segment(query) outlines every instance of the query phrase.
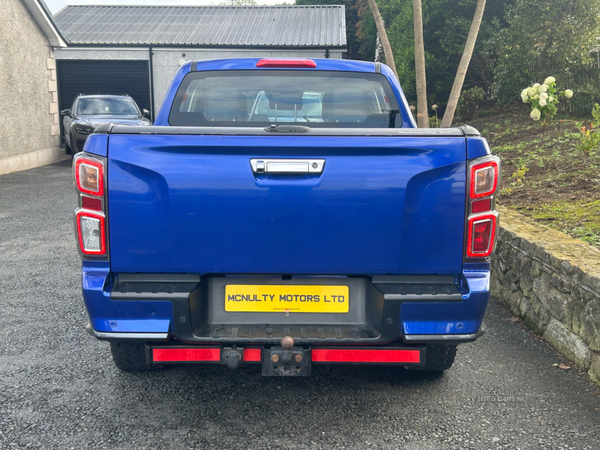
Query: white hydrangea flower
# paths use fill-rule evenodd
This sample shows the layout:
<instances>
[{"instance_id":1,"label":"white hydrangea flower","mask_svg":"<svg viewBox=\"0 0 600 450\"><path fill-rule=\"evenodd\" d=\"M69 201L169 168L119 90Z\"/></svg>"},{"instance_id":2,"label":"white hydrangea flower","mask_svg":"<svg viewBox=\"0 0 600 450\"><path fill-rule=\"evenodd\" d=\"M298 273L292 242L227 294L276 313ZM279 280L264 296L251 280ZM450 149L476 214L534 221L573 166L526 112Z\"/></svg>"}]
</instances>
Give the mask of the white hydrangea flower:
<instances>
[{"instance_id":1,"label":"white hydrangea flower","mask_svg":"<svg viewBox=\"0 0 600 450\"><path fill-rule=\"evenodd\" d=\"M540 120L541 116L541 113L539 109L535 108L534 108L531 113L530 116L533 120L537 121Z\"/></svg>"},{"instance_id":2,"label":"white hydrangea flower","mask_svg":"<svg viewBox=\"0 0 600 450\"><path fill-rule=\"evenodd\" d=\"M529 101L528 89L527 88L523 90L521 94L521 98L523 102L524 103L528 103Z\"/></svg>"},{"instance_id":3,"label":"white hydrangea flower","mask_svg":"<svg viewBox=\"0 0 600 450\"><path fill-rule=\"evenodd\" d=\"M548 99L548 103L553 103L555 99L553 96L549 96Z\"/></svg>"},{"instance_id":4,"label":"white hydrangea flower","mask_svg":"<svg viewBox=\"0 0 600 450\"><path fill-rule=\"evenodd\" d=\"M540 100L542 100L546 101L549 97L549 96L546 92L540 94Z\"/></svg>"},{"instance_id":5,"label":"white hydrangea flower","mask_svg":"<svg viewBox=\"0 0 600 450\"><path fill-rule=\"evenodd\" d=\"M540 85L539 83L535 83L532 87L535 89L537 89L541 86Z\"/></svg>"},{"instance_id":6,"label":"white hydrangea flower","mask_svg":"<svg viewBox=\"0 0 600 450\"><path fill-rule=\"evenodd\" d=\"M547 77L544 83L544 84L549 85L556 82L556 79L554 77L550 76L548 77Z\"/></svg>"},{"instance_id":7,"label":"white hydrangea flower","mask_svg":"<svg viewBox=\"0 0 600 450\"><path fill-rule=\"evenodd\" d=\"M545 107L547 104L546 100L544 99L540 99L539 104L541 107Z\"/></svg>"},{"instance_id":8,"label":"white hydrangea flower","mask_svg":"<svg viewBox=\"0 0 600 450\"><path fill-rule=\"evenodd\" d=\"M532 87L528 89L528 95L530 99L533 99L538 93L537 88Z\"/></svg>"},{"instance_id":9,"label":"white hydrangea flower","mask_svg":"<svg viewBox=\"0 0 600 450\"><path fill-rule=\"evenodd\" d=\"M566 98L569 99L573 97L573 91L569 89L566 89L564 93Z\"/></svg>"},{"instance_id":10,"label":"white hydrangea flower","mask_svg":"<svg viewBox=\"0 0 600 450\"><path fill-rule=\"evenodd\" d=\"M540 91L538 92L544 93L548 91L548 86L545 84L544 84L540 86L538 90Z\"/></svg>"}]
</instances>

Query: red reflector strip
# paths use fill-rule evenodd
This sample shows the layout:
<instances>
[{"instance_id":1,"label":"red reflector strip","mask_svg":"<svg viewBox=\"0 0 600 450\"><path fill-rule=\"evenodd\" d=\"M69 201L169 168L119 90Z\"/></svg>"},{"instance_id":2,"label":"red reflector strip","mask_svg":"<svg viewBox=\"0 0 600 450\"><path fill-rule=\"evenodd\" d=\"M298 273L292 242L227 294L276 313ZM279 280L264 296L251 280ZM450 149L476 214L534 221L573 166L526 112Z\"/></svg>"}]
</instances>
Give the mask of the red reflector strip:
<instances>
[{"instance_id":1,"label":"red reflector strip","mask_svg":"<svg viewBox=\"0 0 600 450\"><path fill-rule=\"evenodd\" d=\"M243 360L246 362L260 362L261 360L261 349L257 348L255 349L244 349Z\"/></svg>"},{"instance_id":2,"label":"red reflector strip","mask_svg":"<svg viewBox=\"0 0 600 450\"><path fill-rule=\"evenodd\" d=\"M290 59L262 59L257 62L256 67L263 67L286 68L315 68L317 67L316 63L312 60Z\"/></svg>"},{"instance_id":3,"label":"red reflector strip","mask_svg":"<svg viewBox=\"0 0 600 450\"><path fill-rule=\"evenodd\" d=\"M373 363L420 363L420 350L383 350L349 349L312 349L312 362L350 362Z\"/></svg>"},{"instance_id":4,"label":"red reflector strip","mask_svg":"<svg viewBox=\"0 0 600 450\"><path fill-rule=\"evenodd\" d=\"M491 211L491 199L486 199L477 201L473 201L471 208L473 214Z\"/></svg>"},{"instance_id":5,"label":"red reflector strip","mask_svg":"<svg viewBox=\"0 0 600 450\"><path fill-rule=\"evenodd\" d=\"M101 198L95 198L86 196L82 196L82 208L97 211L101 211L102 203L102 202Z\"/></svg>"},{"instance_id":6,"label":"red reflector strip","mask_svg":"<svg viewBox=\"0 0 600 450\"><path fill-rule=\"evenodd\" d=\"M154 348L152 351L152 362L190 362L213 361L220 361L220 357L221 353L220 348L189 348L185 349L171 348Z\"/></svg>"}]
</instances>

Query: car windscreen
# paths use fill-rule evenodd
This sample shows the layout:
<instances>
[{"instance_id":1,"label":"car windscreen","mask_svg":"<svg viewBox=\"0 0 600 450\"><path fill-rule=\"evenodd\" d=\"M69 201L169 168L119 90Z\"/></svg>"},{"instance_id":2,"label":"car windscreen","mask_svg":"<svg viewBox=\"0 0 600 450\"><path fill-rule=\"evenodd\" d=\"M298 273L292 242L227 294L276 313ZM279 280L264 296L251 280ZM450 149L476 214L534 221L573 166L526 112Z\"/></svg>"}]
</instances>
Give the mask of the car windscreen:
<instances>
[{"instance_id":1,"label":"car windscreen","mask_svg":"<svg viewBox=\"0 0 600 450\"><path fill-rule=\"evenodd\" d=\"M80 98L78 102L77 111L78 115L137 115L140 113L132 99L122 98Z\"/></svg>"},{"instance_id":2,"label":"car windscreen","mask_svg":"<svg viewBox=\"0 0 600 450\"><path fill-rule=\"evenodd\" d=\"M343 128L394 128L402 125L397 102L387 79L382 74L351 72L280 70L237 70L231 71L190 72L181 83L170 111L169 124L173 126L248 127L266 126L272 124L294 124L312 127Z\"/></svg>"}]
</instances>

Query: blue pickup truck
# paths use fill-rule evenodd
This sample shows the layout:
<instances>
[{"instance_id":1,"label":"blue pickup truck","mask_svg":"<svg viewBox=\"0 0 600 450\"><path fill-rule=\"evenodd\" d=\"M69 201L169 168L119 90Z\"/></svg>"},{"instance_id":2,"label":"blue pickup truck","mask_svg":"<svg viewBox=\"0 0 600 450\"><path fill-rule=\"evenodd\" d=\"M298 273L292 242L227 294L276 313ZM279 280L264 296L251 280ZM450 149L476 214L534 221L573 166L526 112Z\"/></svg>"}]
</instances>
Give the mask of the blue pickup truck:
<instances>
[{"instance_id":1,"label":"blue pickup truck","mask_svg":"<svg viewBox=\"0 0 600 450\"><path fill-rule=\"evenodd\" d=\"M223 364L231 368L255 363L266 376L310 376L312 364L355 364L394 365L412 370L441 372L452 366L458 344L475 340L484 333L483 317L490 295L490 262L498 221L495 202L501 165L474 128L417 129L401 89L390 69L383 64L345 60L249 59L190 62L179 69L153 127L135 127L107 124L96 129L72 164L79 201L76 211L76 235L82 259L83 296L90 320L87 330L98 339L109 341L115 365L122 370L147 370L173 364L192 363Z\"/></svg>"}]
</instances>

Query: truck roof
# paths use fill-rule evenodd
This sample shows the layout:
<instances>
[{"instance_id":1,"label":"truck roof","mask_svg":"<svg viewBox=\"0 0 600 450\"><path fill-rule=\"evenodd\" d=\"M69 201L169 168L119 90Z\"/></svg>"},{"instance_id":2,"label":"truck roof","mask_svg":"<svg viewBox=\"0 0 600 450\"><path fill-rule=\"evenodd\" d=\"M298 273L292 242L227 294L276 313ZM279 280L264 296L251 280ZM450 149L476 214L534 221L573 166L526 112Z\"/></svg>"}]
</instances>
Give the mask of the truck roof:
<instances>
[{"instance_id":1,"label":"truck roof","mask_svg":"<svg viewBox=\"0 0 600 450\"><path fill-rule=\"evenodd\" d=\"M339 59L313 58L267 58L242 58L222 59L195 61L191 61L184 65L180 70L188 71L199 70L248 70L252 69L259 70L273 70L273 67L260 68L255 65L262 59L300 60L307 59L316 62L316 68L293 69L296 70L304 70L313 71L318 70L359 72L376 73L379 66L381 72L388 76L387 72L393 75L390 68L384 64L364 61L360 61Z\"/></svg>"}]
</instances>

